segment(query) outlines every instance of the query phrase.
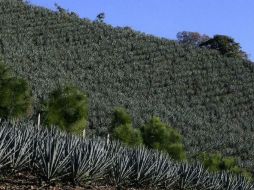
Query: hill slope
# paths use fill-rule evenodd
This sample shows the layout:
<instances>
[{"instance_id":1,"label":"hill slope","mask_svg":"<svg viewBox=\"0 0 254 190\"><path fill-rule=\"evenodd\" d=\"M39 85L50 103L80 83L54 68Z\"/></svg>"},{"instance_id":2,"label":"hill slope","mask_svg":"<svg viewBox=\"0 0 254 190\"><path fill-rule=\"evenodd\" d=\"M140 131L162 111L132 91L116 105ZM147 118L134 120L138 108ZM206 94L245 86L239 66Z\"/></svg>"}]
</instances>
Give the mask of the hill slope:
<instances>
[{"instance_id":1,"label":"hill slope","mask_svg":"<svg viewBox=\"0 0 254 190\"><path fill-rule=\"evenodd\" d=\"M254 148L251 143L254 139L254 126L252 117L254 113L254 67L248 62L241 60L226 58L214 51L179 45L174 41L159 38L134 31L128 28L114 28L108 25L92 22L64 12L58 13L12 0L0 1L0 52L8 65L14 70L16 74L28 80L32 87L37 100L46 97L48 92L55 88L58 83L70 82L78 86L88 93L90 103L90 118L97 133L106 129L110 122L110 115L114 106L125 106L133 116L135 125L138 126L153 115L161 117L163 121L168 122L182 131L188 151L191 155L197 151L204 151L218 150L227 155L240 156L245 166L252 167Z\"/></svg>"}]
</instances>

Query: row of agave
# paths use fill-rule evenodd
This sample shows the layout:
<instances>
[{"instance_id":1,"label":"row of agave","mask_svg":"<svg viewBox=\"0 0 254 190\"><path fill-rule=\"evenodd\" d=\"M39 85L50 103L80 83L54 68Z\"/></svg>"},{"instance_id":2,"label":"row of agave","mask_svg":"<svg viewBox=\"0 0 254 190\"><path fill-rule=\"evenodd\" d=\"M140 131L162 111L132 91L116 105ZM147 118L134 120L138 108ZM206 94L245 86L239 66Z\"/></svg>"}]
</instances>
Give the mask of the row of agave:
<instances>
[{"instance_id":1,"label":"row of agave","mask_svg":"<svg viewBox=\"0 0 254 190\"><path fill-rule=\"evenodd\" d=\"M57 181L68 181L75 184L94 183L105 183L119 187L127 187L162 189L196 189L209 190L214 189L219 190L223 189L232 190L247 190L254 189L254 185L241 176L234 176L228 173L222 173L212 174L205 170L200 163L178 163L174 162L165 154L152 150L148 150L142 147L130 148L123 146L117 142L112 142L98 138L87 139L66 134L54 128L49 129L36 126L30 123L23 123L16 125L6 122L2 122L0 126L0 175L7 175L11 173L26 171L28 170L45 182L50 183Z\"/></svg>"}]
</instances>

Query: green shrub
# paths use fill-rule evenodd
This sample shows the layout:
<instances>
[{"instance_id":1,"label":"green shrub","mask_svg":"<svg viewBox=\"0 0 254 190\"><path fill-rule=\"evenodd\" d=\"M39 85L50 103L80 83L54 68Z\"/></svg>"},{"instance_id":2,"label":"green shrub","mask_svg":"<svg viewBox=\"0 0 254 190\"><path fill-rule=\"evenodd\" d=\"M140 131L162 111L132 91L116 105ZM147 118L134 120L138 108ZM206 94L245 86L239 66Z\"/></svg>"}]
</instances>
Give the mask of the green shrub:
<instances>
[{"instance_id":1,"label":"green shrub","mask_svg":"<svg viewBox=\"0 0 254 190\"><path fill-rule=\"evenodd\" d=\"M82 92L76 88L72 86L68 86L63 88L59 88L55 90L51 93L47 102L45 108L43 115L43 121L48 125L57 125L61 129L72 133L81 134L86 127L88 122L88 103L87 96Z\"/></svg>"},{"instance_id":2,"label":"green shrub","mask_svg":"<svg viewBox=\"0 0 254 190\"><path fill-rule=\"evenodd\" d=\"M26 116L31 115L32 109L32 94L28 84L25 80L12 77L9 70L0 62L0 118L11 119L19 119Z\"/></svg>"},{"instance_id":3,"label":"green shrub","mask_svg":"<svg viewBox=\"0 0 254 190\"><path fill-rule=\"evenodd\" d=\"M219 153L207 154L209 153L201 152L197 157L203 164L205 168L206 168L211 172L227 171L232 173L241 175L245 177L250 180L252 180L252 174L245 169L238 166L236 158L232 157L224 157Z\"/></svg>"},{"instance_id":4,"label":"green shrub","mask_svg":"<svg viewBox=\"0 0 254 190\"><path fill-rule=\"evenodd\" d=\"M184 145L180 143L174 143L172 144L171 144L165 149L170 156L175 160L185 160L186 158L186 154L184 149Z\"/></svg>"},{"instance_id":5,"label":"green shrub","mask_svg":"<svg viewBox=\"0 0 254 190\"><path fill-rule=\"evenodd\" d=\"M208 154L204 152L203 152L198 155L198 159L203 163L204 167L208 169L211 172L217 172L221 170L222 160L222 155L218 153L214 154Z\"/></svg>"},{"instance_id":6,"label":"green shrub","mask_svg":"<svg viewBox=\"0 0 254 190\"><path fill-rule=\"evenodd\" d=\"M112 135L113 139L119 140L125 144L132 146L139 145L141 145L143 140L139 129L137 129L133 128L132 124L132 120L131 117L125 108L119 107L114 110L113 115L111 127L110 132Z\"/></svg>"},{"instance_id":7,"label":"green shrub","mask_svg":"<svg viewBox=\"0 0 254 190\"><path fill-rule=\"evenodd\" d=\"M132 120L130 115L129 114L126 110L127 109L121 108L123 107L118 107L117 109L116 107L113 113L113 116L111 125L112 129L121 125L128 124L132 124Z\"/></svg>"},{"instance_id":8,"label":"green shrub","mask_svg":"<svg viewBox=\"0 0 254 190\"><path fill-rule=\"evenodd\" d=\"M186 155L184 149L184 147L181 141L182 139L181 135L174 129L168 126L160 121L160 118L156 117L153 117L150 121L143 126L141 128L141 132L143 139L145 145L149 148L157 149L168 153L173 159L178 160L184 160L186 159Z\"/></svg>"},{"instance_id":9,"label":"green shrub","mask_svg":"<svg viewBox=\"0 0 254 190\"><path fill-rule=\"evenodd\" d=\"M124 124L119 126L115 128L114 128L112 136L114 137L112 138L119 140L125 144L132 146L139 145L143 144L142 143L142 137L139 129L137 129L133 128L131 124Z\"/></svg>"}]
</instances>

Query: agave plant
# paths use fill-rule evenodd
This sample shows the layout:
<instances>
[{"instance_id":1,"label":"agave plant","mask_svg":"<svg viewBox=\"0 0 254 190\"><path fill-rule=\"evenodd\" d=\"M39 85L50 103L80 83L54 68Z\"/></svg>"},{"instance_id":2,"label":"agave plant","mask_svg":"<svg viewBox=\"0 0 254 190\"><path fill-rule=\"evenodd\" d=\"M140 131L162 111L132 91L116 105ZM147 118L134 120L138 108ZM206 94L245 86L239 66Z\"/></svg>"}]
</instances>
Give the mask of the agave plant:
<instances>
[{"instance_id":1,"label":"agave plant","mask_svg":"<svg viewBox=\"0 0 254 190\"><path fill-rule=\"evenodd\" d=\"M152 175L150 183L151 183L151 186L156 187L164 187L168 189L174 186L174 185L177 181L179 178L178 172L177 174L178 169L168 156L169 155L156 151L152 154L153 158L153 161L155 164L152 171Z\"/></svg>"},{"instance_id":2,"label":"agave plant","mask_svg":"<svg viewBox=\"0 0 254 190\"><path fill-rule=\"evenodd\" d=\"M12 149L11 145L13 141L13 138L11 138L11 129L6 127L1 127L0 130L0 162L0 169L2 169L8 165L9 163L10 165L10 157L13 152L13 147Z\"/></svg>"},{"instance_id":3,"label":"agave plant","mask_svg":"<svg viewBox=\"0 0 254 190\"><path fill-rule=\"evenodd\" d=\"M143 147L141 147L134 150L131 156L131 160L133 161L134 169L133 175L131 179L132 179L135 186L140 187L145 187L149 186L151 181L153 178L153 173L152 173L156 164L153 159L149 150L148 150Z\"/></svg>"},{"instance_id":4,"label":"agave plant","mask_svg":"<svg viewBox=\"0 0 254 190\"><path fill-rule=\"evenodd\" d=\"M251 185L245 178L240 176L236 177L229 173L223 172L221 172L220 175L221 182L223 185L223 189L228 190L249 190L253 189L253 184Z\"/></svg>"},{"instance_id":5,"label":"agave plant","mask_svg":"<svg viewBox=\"0 0 254 190\"><path fill-rule=\"evenodd\" d=\"M48 182L54 181L63 177L67 175L68 166L69 158L71 154L71 152L67 154L66 155L64 150L66 145L65 142L60 139L51 136L47 136L42 142L38 143L38 150L37 161L35 164L39 172L39 174L42 178Z\"/></svg>"},{"instance_id":6,"label":"agave plant","mask_svg":"<svg viewBox=\"0 0 254 190\"><path fill-rule=\"evenodd\" d=\"M245 177L241 176L237 176L236 180L238 184L238 189L243 190L253 190L254 188L254 184L251 184Z\"/></svg>"},{"instance_id":7,"label":"agave plant","mask_svg":"<svg viewBox=\"0 0 254 190\"><path fill-rule=\"evenodd\" d=\"M196 164L192 165L187 163L181 163L179 168L178 173L180 176L180 178L177 185L179 189L203 189L202 184L204 184L207 179L208 175L207 177L206 172L201 164Z\"/></svg>"},{"instance_id":8,"label":"agave plant","mask_svg":"<svg viewBox=\"0 0 254 190\"><path fill-rule=\"evenodd\" d=\"M36 126L31 126L25 123L12 127L10 123L5 122L0 125L0 169L7 170L17 171L28 168L35 169L31 172L37 173L40 178L50 183L51 182L59 179L63 179L77 183L97 182L99 180L116 185L118 187L126 187L124 186L158 189L156 188L167 189L180 189L184 190L188 189L203 190L249 190L253 189L253 185L243 177L239 176L234 176L225 172L212 174L205 170L200 163L190 164L173 162L166 154L156 151L148 150L143 147L130 148L123 146L118 142L109 142L100 138L88 139L77 137L60 132L54 128L47 129Z\"/></svg>"},{"instance_id":9,"label":"agave plant","mask_svg":"<svg viewBox=\"0 0 254 190\"><path fill-rule=\"evenodd\" d=\"M215 174L207 173L208 179L205 181L204 182L201 186L204 188L202 189L209 190L218 190L222 189L223 185L221 182L220 175L216 174L218 173Z\"/></svg>"},{"instance_id":10,"label":"agave plant","mask_svg":"<svg viewBox=\"0 0 254 190\"><path fill-rule=\"evenodd\" d=\"M134 184L131 183L131 175L132 177L134 170L133 172L134 165L131 159L130 152L130 150L126 149L118 153L118 154L113 161L113 162L110 168L108 177L111 182L112 183L118 187L126 186L130 186Z\"/></svg>"},{"instance_id":11,"label":"agave plant","mask_svg":"<svg viewBox=\"0 0 254 190\"><path fill-rule=\"evenodd\" d=\"M31 158L32 154L32 150L31 149L33 144L32 143L32 134L28 127L27 129L22 128L22 129L13 128L13 132L12 135L16 138L13 138L13 141L11 145L13 150L12 153L9 158L10 158L10 166L13 172L14 171L15 171L23 169L29 165Z\"/></svg>"},{"instance_id":12,"label":"agave plant","mask_svg":"<svg viewBox=\"0 0 254 190\"><path fill-rule=\"evenodd\" d=\"M84 182L95 181L100 179L105 178L106 173L108 168L112 163L113 157L108 157L107 152L104 148L104 143L106 142L94 140L93 139L91 140L87 140L79 143L72 152L70 158L69 169L70 167L70 175L74 183L75 182L79 182L77 183Z\"/></svg>"}]
</instances>

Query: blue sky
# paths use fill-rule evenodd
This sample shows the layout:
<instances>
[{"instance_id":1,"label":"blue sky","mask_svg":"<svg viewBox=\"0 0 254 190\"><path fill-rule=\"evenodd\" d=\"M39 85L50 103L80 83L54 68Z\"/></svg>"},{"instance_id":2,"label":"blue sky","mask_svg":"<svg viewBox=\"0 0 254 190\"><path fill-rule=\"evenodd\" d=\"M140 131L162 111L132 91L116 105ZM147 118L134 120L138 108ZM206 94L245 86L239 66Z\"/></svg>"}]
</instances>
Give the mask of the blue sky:
<instances>
[{"instance_id":1,"label":"blue sky","mask_svg":"<svg viewBox=\"0 0 254 190\"><path fill-rule=\"evenodd\" d=\"M192 31L211 36L215 34L220 34L227 35L232 37L241 44L243 50L248 53L253 61L254 59L254 0L30 0L29 2L33 4L43 6L51 9L55 9L54 4L56 3L67 10L75 12L82 18L87 18L94 20L99 12L104 12L106 16L105 22L114 26L129 26L136 30L150 34L175 40L177 32L182 31Z\"/></svg>"}]
</instances>

